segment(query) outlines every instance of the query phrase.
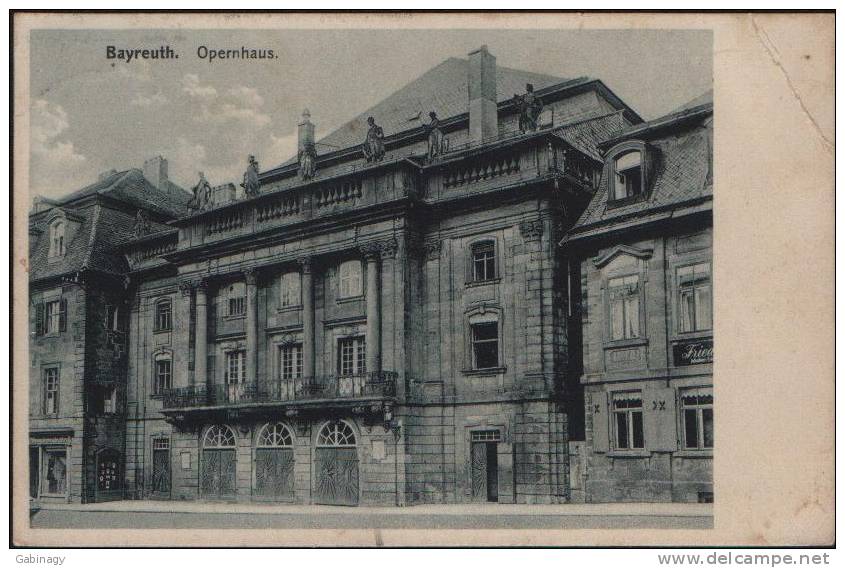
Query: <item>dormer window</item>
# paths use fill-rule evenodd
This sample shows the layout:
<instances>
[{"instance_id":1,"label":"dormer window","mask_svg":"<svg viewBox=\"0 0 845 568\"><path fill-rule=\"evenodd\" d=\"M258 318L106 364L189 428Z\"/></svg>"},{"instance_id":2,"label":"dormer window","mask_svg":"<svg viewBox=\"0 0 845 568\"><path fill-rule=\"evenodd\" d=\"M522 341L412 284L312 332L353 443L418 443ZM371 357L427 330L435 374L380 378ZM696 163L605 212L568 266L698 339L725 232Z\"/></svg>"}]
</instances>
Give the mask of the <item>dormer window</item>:
<instances>
[{"instance_id":1,"label":"dormer window","mask_svg":"<svg viewBox=\"0 0 845 568\"><path fill-rule=\"evenodd\" d=\"M633 198L642 194L643 184L643 156L641 150L633 150L624 153L615 158L614 163L613 192L613 198L617 200L629 198Z\"/></svg>"},{"instance_id":2,"label":"dormer window","mask_svg":"<svg viewBox=\"0 0 845 568\"><path fill-rule=\"evenodd\" d=\"M50 242L49 257L61 257L65 255L65 221L60 220L53 223L50 228Z\"/></svg>"},{"instance_id":3,"label":"dormer window","mask_svg":"<svg viewBox=\"0 0 845 568\"><path fill-rule=\"evenodd\" d=\"M608 201L610 205L627 203L638 200L648 193L649 182L657 150L640 141L630 140L621 143L608 151L605 171L607 176Z\"/></svg>"}]
</instances>

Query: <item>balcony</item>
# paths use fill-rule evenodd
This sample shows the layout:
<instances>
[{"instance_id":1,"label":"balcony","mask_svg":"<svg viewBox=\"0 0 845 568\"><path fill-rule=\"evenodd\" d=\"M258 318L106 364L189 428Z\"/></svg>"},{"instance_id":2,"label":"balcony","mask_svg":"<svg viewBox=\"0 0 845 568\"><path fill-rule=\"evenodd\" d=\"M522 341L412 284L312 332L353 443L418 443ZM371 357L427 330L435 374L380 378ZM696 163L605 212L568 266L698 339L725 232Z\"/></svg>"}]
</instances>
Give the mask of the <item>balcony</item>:
<instances>
[{"instance_id":1,"label":"balcony","mask_svg":"<svg viewBox=\"0 0 845 568\"><path fill-rule=\"evenodd\" d=\"M256 384L243 383L207 386L203 385L169 389L163 396L163 409L166 414L170 411L222 408L242 408L274 406L306 407L346 406L350 404L396 398L397 372L382 371L348 376L331 376L260 382Z\"/></svg>"}]
</instances>

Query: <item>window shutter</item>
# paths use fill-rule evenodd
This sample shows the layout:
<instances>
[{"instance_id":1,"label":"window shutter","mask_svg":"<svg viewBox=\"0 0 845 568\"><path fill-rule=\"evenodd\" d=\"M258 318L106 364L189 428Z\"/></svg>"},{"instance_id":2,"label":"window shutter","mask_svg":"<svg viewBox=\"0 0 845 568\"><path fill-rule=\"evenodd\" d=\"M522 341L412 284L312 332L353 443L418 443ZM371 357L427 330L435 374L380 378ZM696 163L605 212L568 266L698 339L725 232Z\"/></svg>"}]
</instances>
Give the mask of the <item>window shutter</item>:
<instances>
[{"instance_id":1,"label":"window shutter","mask_svg":"<svg viewBox=\"0 0 845 568\"><path fill-rule=\"evenodd\" d=\"M65 298L61 298L59 305L59 332L66 332L67 322L67 303Z\"/></svg>"},{"instance_id":2,"label":"window shutter","mask_svg":"<svg viewBox=\"0 0 845 568\"><path fill-rule=\"evenodd\" d=\"M676 408L676 393L674 388L654 385L644 391L644 431L646 448L652 451L672 452L678 450L678 436Z\"/></svg>"},{"instance_id":3,"label":"window shutter","mask_svg":"<svg viewBox=\"0 0 845 568\"><path fill-rule=\"evenodd\" d=\"M597 452L606 452L609 448L609 418L610 408L608 400L608 393L601 391L592 394L590 412L592 413L593 433L593 450Z\"/></svg>"},{"instance_id":4,"label":"window shutter","mask_svg":"<svg viewBox=\"0 0 845 568\"><path fill-rule=\"evenodd\" d=\"M45 306L43 302L39 302L36 306L35 324L36 336L40 336L44 335L45 331Z\"/></svg>"}]
</instances>

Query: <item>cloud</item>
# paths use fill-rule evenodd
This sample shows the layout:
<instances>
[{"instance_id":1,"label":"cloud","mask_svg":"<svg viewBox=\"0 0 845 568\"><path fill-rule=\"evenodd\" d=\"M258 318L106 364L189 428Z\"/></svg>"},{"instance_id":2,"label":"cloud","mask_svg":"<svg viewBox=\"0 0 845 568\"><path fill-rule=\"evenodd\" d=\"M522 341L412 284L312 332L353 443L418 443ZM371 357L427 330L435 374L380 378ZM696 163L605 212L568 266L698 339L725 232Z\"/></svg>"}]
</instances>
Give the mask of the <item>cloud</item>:
<instances>
[{"instance_id":1,"label":"cloud","mask_svg":"<svg viewBox=\"0 0 845 568\"><path fill-rule=\"evenodd\" d=\"M85 179L87 158L78 152L72 142L58 139L70 126L67 114L61 106L39 98L32 104L30 125L31 135L31 191L47 196L58 196L68 189L69 184L82 184Z\"/></svg>"},{"instance_id":2,"label":"cloud","mask_svg":"<svg viewBox=\"0 0 845 568\"><path fill-rule=\"evenodd\" d=\"M228 95L245 107L256 108L262 106L264 102L263 98L258 93L257 89L244 86L234 87L228 91Z\"/></svg>"},{"instance_id":3,"label":"cloud","mask_svg":"<svg viewBox=\"0 0 845 568\"><path fill-rule=\"evenodd\" d=\"M266 156L265 161L269 160L268 167L273 167L297 155L298 149L298 138L296 133L285 136L278 137L272 134L270 136L270 143L266 150Z\"/></svg>"},{"instance_id":4,"label":"cloud","mask_svg":"<svg viewBox=\"0 0 845 568\"><path fill-rule=\"evenodd\" d=\"M140 93L132 100L130 104L143 107L158 106L163 105L168 103L168 99L160 90L153 95L148 97Z\"/></svg>"},{"instance_id":5,"label":"cloud","mask_svg":"<svg viewBox=\"0 0 845 568\"><path fill-rule=\"evenodd\" d=\"M182 91L186 93L192 98L197 98L210 101L216 98L218 94L216 89L212 86L208 85L202 85L197 74L191 73L184 75L182 82L183 86Z\"/></svg>"}]
</instances>

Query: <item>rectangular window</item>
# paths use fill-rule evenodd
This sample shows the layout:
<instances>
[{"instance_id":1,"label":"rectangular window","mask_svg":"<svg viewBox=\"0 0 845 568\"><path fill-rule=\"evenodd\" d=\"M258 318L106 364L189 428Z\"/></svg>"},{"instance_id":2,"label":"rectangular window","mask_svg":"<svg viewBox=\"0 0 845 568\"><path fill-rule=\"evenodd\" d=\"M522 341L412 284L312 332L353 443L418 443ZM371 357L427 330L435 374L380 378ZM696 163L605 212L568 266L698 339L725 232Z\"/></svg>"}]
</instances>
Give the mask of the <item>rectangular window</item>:
<instances>
[{"instance_id":1,"label":"rectangular window","mask_svg":"<svg viewBox=\"0 0 845 568\"><path fill-rule=\"evenodd\" d=\"M54 301L46 302L45 307L45 333L48 334L57 333L60 331L61 307L61 300L56 300Z\"/></svg>"},{"instance_id":2,"label":"rectangular window","mask_svg":"<svg viewBox=\"0 0 845 568\"><path fill-rule=\"evenodd\" d=\"M102 414L114 414L117 412L116 389L113 387L107 387L103 389L102 398Z\"/></svg>"},{"instance_id":3,"label":"rectangular window","mask_svg":"<svg viewBox=\"0 0 845 568\"><path fill-rule=\"evenodd\" d=\"M59 411L59 368L54 367L44 369L44 398L43 409L45 415L58 415Z\"/></svg>"},{"instance_id":4,"label":"rectangular window","mask_svg":"<svg viewBox=\"0 0 845 568\"><path fill-rule=\"evenodd\" d=\"M239 384L244 382L246 373L245 362L246 362L245 351L231 351L226 354L226 380L227 384Z\"/></svg>"},{"instance_id":5,"label":"rectangular window","mask_svg":"<svg viewBox=\"0 0 845 568\"><path fill-rule=\"evenodd\" d=\"M680 331L685 332L712 330L712 302L710 268L710 263L700 263L695 265L678 268L677 272L679 289Z\"/></svg>"},{"instance_id":6,"label":"rectangular window","mask_svg":"<svg viewBox=\"0 0 845 568\"><path fill-rule=\"evenodd\" d=\"M639 298L638 275L633 275L610 279L608 283L610 307L610 324L611 340L617 340L635 338L640 337L640 322Z\"/></svg>"},{"instance_id":7,"label":"rectangular window","mask_svg":"<svg viewBox=\"0 0 845 568\"><path fill-rule=\"evenodd\" d=\"M65 495L67 491L67 454L65 449L49 449L45 451L45 475L44 480L43 493L50 495Z\"/></svg>"},{"instance_id":8,"label":"rectangular window","mask_svg":"<svg viewBox=\"0 0 845 568\"><path fill-rule=\"evenodd\" d=\"M282 380L290 380L302 377L303 367L302 344L296 344L294 345L284 345L279 348L280 356L280 374Z\"/></svg>"},{"instance_id":9,"label":"rectangular window","mask_svg":"<svg viewBox=\"0 0 845 568\"><path fill-rule=\"evenodd\" d=\"M167 331L172 329L172 308L170 300L163 300L156 303L155 308L155 331Z\"/></svg>"},{"instance_id":10,"label":"rectangular window","mask_svg":"<svg viewBox=\"0 0 845 568\"><path fill-rule=\"evenodd\" d=\"M623 154L614 160L615 177L614 190L614 199L623 199L636 196L642 193L642 155L640 151L631 151Z\"/></svg>"},{"instance_id":11,"label":"rectangular window","mask_svg":"<svg viewBox=\"0 0 845 568\"><path fill-rule=\"evenodd\" d=\"M362 270L362 266L360 260L350 260L342 263L339 268L339 298L347 298L359 296L363 293Z\"/></svg>"},{"instance_id":12,"label":"rectangular window","mask_svg":"<svg viewBox=\"0 0 845 568\"><path fill-rule=\"evenodd\" d=\"M361 336L357 337L340 339L338 343L338 373L342 376L358 375L366 373L366 351L365 338Z\"/></svg>"},{"instance_id":13,"label":"rectangular window","mask_svg":"<svg viewBox=\"0 0 845 568\"><path fill-rule=\"evenodd\" d=\"M104 325L105 329L113 331L119 331L119 323L118 319L119 315L119 311L117 306L109 304L106 304L105 309L104 321Z\"/></svg>"},{"instance_id":14,"label":"rectangular window","mask_svg":"<svg viewBox=\"0 0 845 568\"><path fill-rule=\"evenodd\" d=\"M486 322L471 325L472 342L473 368L478 369L494 368L499 366L498 331L498 322Z\"/></svg>"},{"instance_id":15,"label":"rectangular window","mask_svg":"<svg viewBox=\"0 0 845 568\"><path fill-rule=\"evenodd\" d=\"M299 272L290 272L283 275L280 283L281 287L280 294L280 306L283 307L301 306L301 276Z\"/></svg>"},{"instance_id":16,"label":"rectangular window","mask_svg":"<svg viewBox=\"0 0 845 568\"><path fill-rule=\"evenodd\" d=\"M234 297L228 299L228 316L240 316L245 314L245 298L241 296L242 297Z\"/></svg>"},{"instance_id":17,"label":"rectangular window","mask_svg":"<svg viewBox=\"0 0 845 568\"><path fill-rule=\"evenodd\" d=\"M244 282L237 282L230 285L227 290L225 296L225 314L230 317L238 317L246 315L246 286Z\"/></svg>"},{"instance_id":18,"label":"rectangular window","mask_svg":"<svg viewBox=\"0 0 845 568\"><path fill-rule=\"evenodd\" d=\"M701 389L691 389L683 391L681 396L684 438L684 448L689 449L713 449L713 395L711 389L699 388Z\"/></svg>"},{"instance_id":19,"label":"rectangular window","mask_svg":"<svg viewBox=\"0 0 845 568\"><path fill-rule=\"evenodd\" d=\"M472 279L476 282L491 280L496 279L496 270L495 245L493 241L486 241L472 246Z\"/></svg>"},{"instance_id":20,"label":"rectangular window","mask_svg":"<svg viewBox=\"0 0 845 568\"><path fill-rule=\"evenodd\" d=\"M156 361L156 370L154 386L154 394L162 394L166 391L171 388L171 382L172 370L171 361L168 359Z\"/></svg>"},{"instance_id":21,"label":"rectangular window","mask_svg":"<svg viewBox=\"0 0 845 568\"><path fill-rule=\"evenodd\" d=\"M616 449L644 449L642 400L640 393L613 393L613 409Z\"/></svg>"}]
</instances>

